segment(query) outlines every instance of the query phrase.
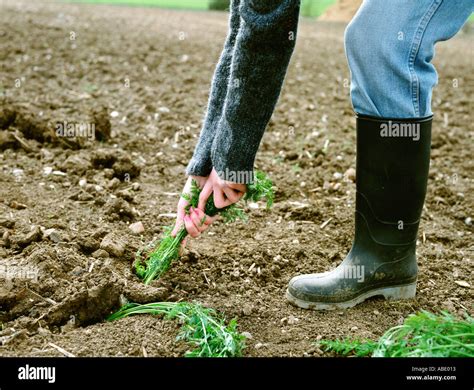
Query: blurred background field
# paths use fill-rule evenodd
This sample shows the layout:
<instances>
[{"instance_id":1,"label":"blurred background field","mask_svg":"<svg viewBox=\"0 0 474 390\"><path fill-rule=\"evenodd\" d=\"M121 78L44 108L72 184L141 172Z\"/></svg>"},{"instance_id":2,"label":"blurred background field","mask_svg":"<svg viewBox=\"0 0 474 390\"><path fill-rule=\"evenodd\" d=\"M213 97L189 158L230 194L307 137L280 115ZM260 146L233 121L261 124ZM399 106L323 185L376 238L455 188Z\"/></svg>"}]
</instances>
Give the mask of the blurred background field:
<instances>
[{"instance_id":1,"label":"blurred background field","mask_svg":"<svg viewBox=\"0 0 474 390\"><path fill-rule=\"evenodd\" d=\"M67 2L78 3L101 4L142 7L154 7L171 9L194 10L219 10L223 11L228 10L229 6L230 0L62 0ZM301 15L305 17L321 18L321 20L349 22L361 4L363 0L302 0L301 9ZM469 19L470 23L464 29L472 28L472 23L474 20L474 13Z\"/></svg>"},{"instance_id":2,"label":"blurred background field","mask_svg":"<svg viewBox=\"0 0 474 390\"><path fill-rule=\"evenodd\" d=\"M229 0L72 0L71 2L106 4L112 4L132 6L148 6L165 8L176 9L201 10L206 10L210 9L221 10L228 8ZM320 16L328 7L334 4L337 0L302 0L301 12L303 16L316 17Z\"/></svg>"}]
</instances>

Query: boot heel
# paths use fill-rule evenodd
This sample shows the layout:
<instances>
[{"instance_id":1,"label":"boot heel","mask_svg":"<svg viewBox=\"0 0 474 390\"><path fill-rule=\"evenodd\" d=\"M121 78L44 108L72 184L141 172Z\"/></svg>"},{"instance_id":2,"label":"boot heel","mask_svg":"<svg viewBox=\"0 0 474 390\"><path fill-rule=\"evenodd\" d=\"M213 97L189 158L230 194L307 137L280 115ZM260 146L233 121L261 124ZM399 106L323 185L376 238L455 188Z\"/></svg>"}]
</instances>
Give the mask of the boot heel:
<instances>
[{"instance_id":1,"label":"boot heel","mask_svg":"<svg viewBox=\"0 0 474 390\"><path fill-rule=\"evenodd\" d=\"M398 300L414 298L416 294L416 282L406 285L394 287L384 288L382 292L383 296L388 300Z\"/></svg>"}]
</instances>

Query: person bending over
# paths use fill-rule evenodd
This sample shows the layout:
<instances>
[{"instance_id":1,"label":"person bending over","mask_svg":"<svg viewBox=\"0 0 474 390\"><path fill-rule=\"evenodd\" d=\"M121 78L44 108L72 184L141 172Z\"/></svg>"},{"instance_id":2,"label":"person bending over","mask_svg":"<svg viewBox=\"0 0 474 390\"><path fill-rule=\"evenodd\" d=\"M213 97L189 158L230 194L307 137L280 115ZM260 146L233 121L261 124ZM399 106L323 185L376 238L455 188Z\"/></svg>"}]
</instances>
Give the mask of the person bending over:
<instances>
[{"instance_id":1,"label":"person bending over","mask_svg":"<svg viewBox=\"0 0 474 390\"><path fill-rule=\"evenodd\" d=\"M351 75L351 98L356 117L357 146L355 232L352 248L341 265L329 272L296 276L289 283L286 296L290 302L302 308L319 310L351 307L372 296L381 295L388 299L402 299L415 297L417 275L416 244L418 228L426 193L430 156L432 113L431 108L432 89L437 84L437 74L432 62L435 43L451 38L459 31L474 9L474 0L365 0L345 32L345 48ZM208 197L213 194L215 205L221 208L237 202L245 192L247 184L252 181L255 156L266 127L275 107L295 44L300 4L300 0L232 0L231 5L229 32L213 78L206 116L194 154L187 167L188 180L182 192L188 192L193 179L202 189L198 209L193 209L190 216L185 215L186 200L179 200L175 232L183 223L191 237L198 237L214 220L202 212Z\"/></svg>"}]
</instances>

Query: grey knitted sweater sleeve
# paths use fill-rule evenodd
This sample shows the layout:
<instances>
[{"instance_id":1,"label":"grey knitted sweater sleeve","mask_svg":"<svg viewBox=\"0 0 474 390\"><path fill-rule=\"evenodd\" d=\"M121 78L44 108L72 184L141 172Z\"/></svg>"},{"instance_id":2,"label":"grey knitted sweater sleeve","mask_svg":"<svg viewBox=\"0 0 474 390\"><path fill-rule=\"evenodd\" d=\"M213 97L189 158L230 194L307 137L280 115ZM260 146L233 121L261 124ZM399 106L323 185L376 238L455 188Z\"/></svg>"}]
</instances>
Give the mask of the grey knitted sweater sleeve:
<instances>
[{"instance_id":1,"label":"grey knitted sweater sleeve","mask_svg":"<svg viewBox=\"0 0 474 390\"><path fill-rule=\"evenodd\" d=\"M200 136L192 158L187 167L187 173L192 175L203 176L208 176L212 169L211 152L212 144L220 118L222 113L227 91L232 59L236 38L239 30L240 22L239 6L241 0L232 0L231 5L229 23L229 30L224 47L214 74L209 97L208 106Z\"/></svg>"},{"instance_id":2,"label":"grey knitted sweater sleeve","mask_svg":"<svg viewBox=\"0 0 474 390\"><path fill-rule=\"evenodd\" d=\"M231 30L214 77L206 120L196 150L187 170L189 174L208 175L213 166L222 179L240 183L252 183L254 161L261 139L278 99L295 43L299 12L300 0L242 0L234 1L232 5ZM238 25L232 21L238 11L239 22L233 48L230 52L230 69L228 75L220 69L221 65L228 67L224 61L229 61L228 57L224 55L228 43L232 45L233 27ZM221 75L226 75L227 79L222 79ZM221 99L225 89L225 99Z\"/></svg>"}]
</instances>

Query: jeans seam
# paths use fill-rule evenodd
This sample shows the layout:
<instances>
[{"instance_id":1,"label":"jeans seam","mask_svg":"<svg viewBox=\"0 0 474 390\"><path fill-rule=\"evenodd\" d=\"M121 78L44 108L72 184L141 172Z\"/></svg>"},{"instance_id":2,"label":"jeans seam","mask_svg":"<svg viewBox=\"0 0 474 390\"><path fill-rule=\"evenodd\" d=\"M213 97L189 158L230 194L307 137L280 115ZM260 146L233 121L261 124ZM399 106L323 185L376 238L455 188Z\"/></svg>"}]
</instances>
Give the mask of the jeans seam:
<instances>
[{"instance_id":1,"label":"jeans seam","mask_svg":"<svg viewBox=\"0 0 474 390\"><path fill-rule=\"evenodd\" d=\"M423 16L415 32L413 40L410 51L409 62L409 68L411 83L411 89L412 101L414 108L414 113L416 117L420 116L420 105L419 92L420 88L419 81L418 77L415 71L415 61L419 51L423 37L425 31L430 21L437 10L441 4L443 0L434 0L428 9Z\"/></svg>"}]
</instances>

